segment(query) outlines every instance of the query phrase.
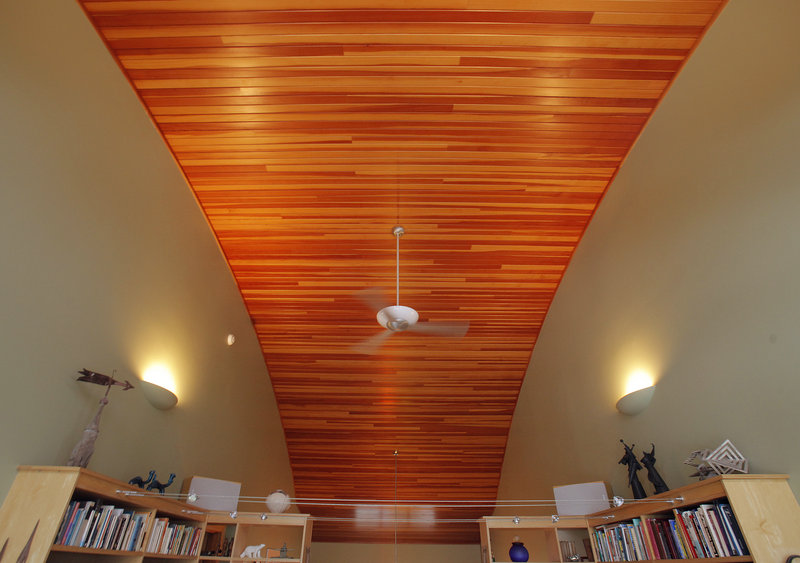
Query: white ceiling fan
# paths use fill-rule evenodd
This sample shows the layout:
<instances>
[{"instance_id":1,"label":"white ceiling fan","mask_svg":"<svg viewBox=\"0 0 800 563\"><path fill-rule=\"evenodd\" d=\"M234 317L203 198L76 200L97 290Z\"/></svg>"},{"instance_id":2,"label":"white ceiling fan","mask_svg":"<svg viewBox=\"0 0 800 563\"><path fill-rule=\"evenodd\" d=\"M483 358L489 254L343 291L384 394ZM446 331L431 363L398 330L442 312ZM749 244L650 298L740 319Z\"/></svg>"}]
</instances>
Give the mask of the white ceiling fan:
<instances>
[{"instance_id":1,"label":"white ceiling fan","mask_svg":"<svg viewBox=\"0 0 800 563\"><path fill-rule=\"evenodd\" d=\"M382 291L376 288L364 290L358 293L358 297L372 309L376 312L377 321L385 330L363 341L354 347L354 351L365 354L374 354L383 343L393 334L397 332L410 331L450 337L464 337L469 327L469 322L419 322L419 313L411 307L400 305L399 289L399 240L405 233L405 229L399 225L393 228L392 233L396 239L396 305L390 305L386 304Z\"/></svg>"}]
</instances>

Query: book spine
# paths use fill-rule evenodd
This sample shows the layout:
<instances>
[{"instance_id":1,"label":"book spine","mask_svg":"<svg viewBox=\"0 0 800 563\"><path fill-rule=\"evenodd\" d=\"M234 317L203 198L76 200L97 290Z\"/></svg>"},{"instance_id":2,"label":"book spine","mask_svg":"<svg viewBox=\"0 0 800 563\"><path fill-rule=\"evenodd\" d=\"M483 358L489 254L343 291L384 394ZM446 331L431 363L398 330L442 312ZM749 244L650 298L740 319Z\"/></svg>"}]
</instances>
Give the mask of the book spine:
<instances>
[{"instance_id":1,"label":"book spine","mask_svg":"<svg viewBox=\"0 0 800 563\"><path fill-rule=\"evenodd\" d=\"M739 550L739 555L746 556L750 554L738 523L730 505L726 504L720 504L721 512L726 516L726 520L731 530L732 535L736 540Z\"/></svg>"}]
</instances>

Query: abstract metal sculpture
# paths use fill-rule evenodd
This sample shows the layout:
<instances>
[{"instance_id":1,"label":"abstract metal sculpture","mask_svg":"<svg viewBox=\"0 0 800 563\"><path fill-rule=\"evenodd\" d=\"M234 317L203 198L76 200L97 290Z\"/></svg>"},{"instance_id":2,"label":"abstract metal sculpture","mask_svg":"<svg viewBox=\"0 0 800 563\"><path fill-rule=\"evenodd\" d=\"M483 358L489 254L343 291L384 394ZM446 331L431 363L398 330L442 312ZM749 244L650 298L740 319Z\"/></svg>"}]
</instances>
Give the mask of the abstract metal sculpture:
<instances>
[{"instance_id":1,"label":"abstract metal sculpture","mask_svg":"<svg viewBox=\"0 0 800 563\"><path fill-rule=\"evenodd\" d=\"M85 369L77 372L83 374L76 380L100 385L107 386L105 394L99 401L99 407L94 417L84 430L82 437L72 450L70 457L67 463L68 466L74 466L86 468L93 453L96 440L99 434L99 423L103 408L109 403L107 397L112 386L116 385L122 387L124 391L134 387L127 380L123 382L117 381L112 377Z\"/></svg>"},{"instance_id":2,"label":"abstract metal sculpture","mask_svg":"<svg viewBox=\"0 0 800 563\"><path fill-rule=\"evenodd\" d=\"M652 448L650 453L644 452L641 462L647 470L648 479L654 486L655 494L663 493L669 490L669 488L654 466L656 461L654 454L655 448L654 444L651 443Z\"/></svg>"},{"instance_id":3,"label":"abstract metal sculpture","mask_svg":"<svg viewBox=\"0 0 800 563\"><path fill-rule=\"evenodd\" d=\"M625 455L619 460L619 464L627 465L628 471L628 483L632 490L633 495L635 499L642 499L647 496L641 483L636 473L643 468L642 467L637 460L632 448L636 446L633 443L630 447L625 444L624 440L620 439L625 449Z\"/></svg>"}]
</instances>

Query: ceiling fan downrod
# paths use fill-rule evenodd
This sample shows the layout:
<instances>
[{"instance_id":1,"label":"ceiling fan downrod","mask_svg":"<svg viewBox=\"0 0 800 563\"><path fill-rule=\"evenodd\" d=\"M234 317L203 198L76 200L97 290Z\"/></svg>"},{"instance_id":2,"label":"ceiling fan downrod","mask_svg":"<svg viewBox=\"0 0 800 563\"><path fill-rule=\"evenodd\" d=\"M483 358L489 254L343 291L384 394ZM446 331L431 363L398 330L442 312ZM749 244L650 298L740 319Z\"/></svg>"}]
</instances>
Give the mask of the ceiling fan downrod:
<instances>
[{"instance_id":1,"label":"ceiling fan downrod","mask_svg":"<svg viewBox=\"0 0 800 563\"><path fill-rule=\"evenodd\" d=\"M404 227L397 225L393 228L392 232L396 239L396 305L399 306L400 305L399 294L399 240L405 233Z\"/></svg>"},{"instance_id":2,"label":"ceiling fan downrod","mask_svg":"<svg viewBox=\"0 0 800 563\"><path fill-rule=\"evenodd\" d=\"M398 332L403 331L416 324L419 317L417 312L414 309L400 305L399 294L399 240L405 233L405 229L401 225L397 225L391 230L396 239L396 305L385 307L378 312L377 319L380 324L392 332Z\"/></svg>"}]
</instances>

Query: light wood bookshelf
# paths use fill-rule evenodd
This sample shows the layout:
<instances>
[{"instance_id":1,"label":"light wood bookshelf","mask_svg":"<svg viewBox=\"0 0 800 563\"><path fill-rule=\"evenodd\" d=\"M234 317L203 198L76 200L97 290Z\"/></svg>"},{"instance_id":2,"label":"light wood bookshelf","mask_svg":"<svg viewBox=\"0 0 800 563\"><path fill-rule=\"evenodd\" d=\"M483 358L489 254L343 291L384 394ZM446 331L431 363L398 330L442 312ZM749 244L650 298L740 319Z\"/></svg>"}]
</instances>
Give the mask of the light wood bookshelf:
<instances>
[{"instance_id":1,"label":"light wood bookshelf","mask_svg":"<svg viewBox=\"0 0 800 563\"><path fill-rule=\"evenodd\" d=\"M577 554L586 556L585 561L593 557L590 546L588 555L584 541L589 542L587 519L580 517L565 517L554 522L551 516L519 516L518 521L512 516L487 516L479 519L482 563L490 563L494 561L499 563L511 561L508 552L514 535L519 537L529 553L529 562L559 562L564 560L566 555L562 542L572 542L576 547Z\"/></svg>"},{"instance_id":2,"label":"light wood bookshelf","mask_svg":"<svg viewBox=\"0 0 800 563\"><path fill-rule=\"evenodd\" d=\"M746 542L750 555L744 556L705 558L727 563L772 563L786 560L789 555L800 554L800 507L788 484L788 475L760 475L736 474L718 476L612 509L596 513L587 518L591 530L608 523L629 521L634 518L672 514L673 509L692 509L700 504L728 500Z\"/></svg>"},{"instance_id":3,"label":"light wood bookshelf","mask_svg":"<svg viewBox=\"0 0 800 563\"><path fill-rule=\"evenodd\" d=\"M191 506L169 498L146 494L140 489L91 471L77 467L21 466L0 511L0 550L5 542L4 559L15 560L27 549L27 563L70 563L93 558L104 563L135 563L165 561L198 561L198 555L177 556L138 551L84 548L54 544L64 517L72 500L98 500L118 507L148 513L148 522L144 529L146 543L156 518L167 518L172 522L186 524L200 529L200 542L205 526L206 514Z\"/></svg>"},{"instance_id":4,"label":"light wood bookshelf","mask_svg":"<svg viewBox=\"0 0 800 563\"><path fill-rule=\"evenodd\" d=\"M718 476L590 515L582 522L569 516L553 522L541 517L520 517L517 523L513 517L486 517L479 519L481 535L482 563L491 563L493 554L497 562L509 561L510 535L518 535L530 553L530 561L543 562L566 561L564 554L559 548L558 529L583 528L591 543L591 554L586 554L588 560L601 561L595 540L595 531L604 526L630 522L635 518L662 517L674 515L673 509L681 510L694 508L701 504L723 501L730 505L746 543L750 555L691 559L695 562L709 560L719 563L770 563L783 562L791 555L800 554L800 507L788 484L787 475L736 475ZM536 540L533 531L542 539ZM657 559L661 562L674 560Z\"/></svg>"},{"instance_id":5,"label":"light wood bookshelf","mask_svg":"<svg viewBox=\"0 0 800 563\"><path fill-rule=\"evenodd\" d=\"M292 513L276 514L267 513L263 515L250 513L233 516L226 514L208 513L206 541L201 550L200 563L217 561L232 563L252 562L269 563L307 563L309 559L312 527L312 522L309 515ZM221 534L223 538L227 537L232 539L232 548L229 555L208 555L208 548L214 548L219 544L214 534ZM259 559L240 557L247 546L265 544ZM267 549L279 550L284 543L289 550L288 557L267 557Z\"/></svg>"}]
</instances>

